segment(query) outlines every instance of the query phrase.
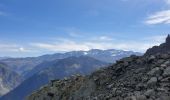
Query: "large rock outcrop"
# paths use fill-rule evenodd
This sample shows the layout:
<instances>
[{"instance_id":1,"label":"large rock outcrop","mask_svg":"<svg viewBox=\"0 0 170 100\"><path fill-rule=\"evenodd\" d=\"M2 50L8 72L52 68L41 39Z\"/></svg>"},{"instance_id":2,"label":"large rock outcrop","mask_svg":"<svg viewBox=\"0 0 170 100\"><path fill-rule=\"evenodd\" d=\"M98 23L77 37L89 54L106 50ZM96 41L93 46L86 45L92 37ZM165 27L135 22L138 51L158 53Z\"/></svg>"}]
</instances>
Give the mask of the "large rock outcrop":
<instances>
[{"instance_id":1,"label":"large rock outcrop","mask_svg":"<svg viewBox=\"0 0 170 100\"><path fill-rule=\"evenodd\" d=\"M165 53L170 52L170 35L168 35L166 39L165 43L164 43L159 46L155 46L151 48L146 51L145 55L150 55L158 53Z\"/></svg>"}]
</instances>

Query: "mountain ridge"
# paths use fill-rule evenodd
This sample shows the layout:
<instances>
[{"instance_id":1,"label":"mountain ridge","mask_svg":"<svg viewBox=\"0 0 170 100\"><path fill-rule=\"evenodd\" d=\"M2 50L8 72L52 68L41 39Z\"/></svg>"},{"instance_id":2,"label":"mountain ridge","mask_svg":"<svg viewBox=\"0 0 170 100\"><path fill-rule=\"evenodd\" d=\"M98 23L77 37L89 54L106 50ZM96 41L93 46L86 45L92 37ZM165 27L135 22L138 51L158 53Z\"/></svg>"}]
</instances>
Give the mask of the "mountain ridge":
<instances>
[{"instance_id":1,"label":"mountain ridge","mask_svg":"<svg viewBox=\"0 0 170 100\"><path fill-rule=\"evenodd\" d=\"M56 60L62 59L73 56L78 56L76 57L83 56L87 56L95 58L95 59L110 63L112 63L124 57L127 57L133 54L139 55L143 55L141 53L130 51L117 50L113 49L106 50L92 49L93 50L85 51L74 51L63 53L57 53L49 55L43 55L38 57L34 57L18 58L9 58L0 60L0 61L5 63L13 70L17 72L22 75L25 79L28 78L29 75L26 74L33 69L35 67L44 62L46 62Z\"/></svg>"}]
</instances>

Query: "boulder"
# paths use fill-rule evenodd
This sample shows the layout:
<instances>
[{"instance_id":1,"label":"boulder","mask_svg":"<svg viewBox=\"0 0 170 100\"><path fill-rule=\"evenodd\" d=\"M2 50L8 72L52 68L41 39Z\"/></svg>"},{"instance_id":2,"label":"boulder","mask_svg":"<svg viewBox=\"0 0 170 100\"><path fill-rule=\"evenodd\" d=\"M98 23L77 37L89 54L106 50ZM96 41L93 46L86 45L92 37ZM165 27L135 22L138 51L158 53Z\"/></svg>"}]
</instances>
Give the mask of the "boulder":
<instances>
[{"instance_id":1,"label":"boulder","mask_svg":"<svg viewBox=\"0 0 170 100\"><path fill-rule=\"evenodd\" d=\"M146 83L150 86L152 86L156 84L158 80L157 81L157 77L153 77Z\"/></svg>"},{"instance_id":2,"label":"boulder","mask_svg":"<svg viewBox=\"0 0 170 100\"><path fill-rule=\"evenodd\" d=\"M147 90L144 94L148 99L150 96L155 94L155 91L152 89Z\"/></svg>"},{"instance_id":3,"label":"boulder","mask_svg":"<svg viewBox=\"0 0 170 100\"><path fill-rule=\"evenodd\" d=\"M166 77L170 76L170 67L167 67L164 71L163 76Z\"/></svg>"},{"instance_id":4,"label":"boulder","mask_svg":"<svg viewBox=\"0 0 170 100\"><path fill-rule=\"evenodd\" d=\"M161 71L159 67L155 67L157 68L153 68L149 73L148 71L148 75L153 76L160 76L161 72Z\"/></svg>"},{"instance_id":5,"label":"boulder","mask_svg":"<svg viewBox=\"0 0 170 100\"><path fill-rule=\"evenodd\" d=\"M136 95L136 100L146 100L147 99L145 95L138 95L137 97Z\"/></svg>"}]
</instances>

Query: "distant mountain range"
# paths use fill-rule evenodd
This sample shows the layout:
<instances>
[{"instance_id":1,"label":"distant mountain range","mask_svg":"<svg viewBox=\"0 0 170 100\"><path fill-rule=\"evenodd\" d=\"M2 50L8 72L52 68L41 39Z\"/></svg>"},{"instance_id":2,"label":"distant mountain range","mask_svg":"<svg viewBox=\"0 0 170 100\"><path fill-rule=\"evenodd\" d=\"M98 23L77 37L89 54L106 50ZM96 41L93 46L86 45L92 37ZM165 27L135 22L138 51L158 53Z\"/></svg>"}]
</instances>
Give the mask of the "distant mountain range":
<instances>
[{"instance_id":1,"label":"distant mountain range","mask_svg":"<svg viewBox=\"0 0 170 100\"><path fill-rule=\"evenodd\" d=\"M10 57L0 57L0 60L6 59Z\"/></svg>"},{"instance_id":2,"label":"distant mountain range","mask_svg":"<svg viewBox=\"0 0 170 100\"><path fill-rule=\"evenodd\" d=\"M15 72L9 69L9 67L5 64L0 62L0 96L4 95L5 94L11 90L13 89L20 84L22 80L20 76Z\"/></svg>"},{"instance_id":3,"label":"distant mountain range","mask_svg":"<svg viewBox=\"0 0 170 100\"><path fill-rule=\"evenodd\" d=\"M44 69L38 69L39 71L35 74L26 80L20 85L16 88L1 98L1 100L22 100L29 94L35 90L40 88L42 86L46 84L51 80L58 79L62 79L65 77L67 77L76 74L86 75L102 67L104 67L108 65L109 64L95 59L91 57L85 56L81 56L79 57L70 57L57 61L48 62L48 64L43 63L45 64L43 65L47 65L45 69L45 66ZM48 66L49 62L51 64ZM35 69L37 69L36 67Z\"/></svg>"},{"instance_id":4,"label":"distant mountain range","mask_svg":"<svg viewBox=\"0 0 170 100\"><path fill-rule=\"evenodd\" d=\"M85 51L75 51L63 53L58 53L50 55L45 55L37 57L17 58L11 58L1 59L0 62L2 62L6 64L10 70L12 70L20 74L24 80L23 82L19 81L18 80L18 84L21 83L19 86L2 97L0 100L21 100L26 96L35 90L46 84L51 80L56 79L62 79L66 77L70 76L74 74L78 74L85 75L90 73L96 70L109 64L109 63L113 63L122 58L127 57L131 55L143 55L140 53L131 51L115 50L116 49L105 50L91 49L93 50ZM11 90L10 88L7 92Z\"/></svg>"},{"instance_id":5,"label":"distant mountain range","mask_svg":"<svg viewBox=\"0 0 170 100\"><path fill-rule=\"evenodd\" d=\"M63 53L58 53L50 55L45 55L37 57L18 58L9 58L0 60L0 61L5 63L13 70L17 72L23 76L26 77L30 75L27 75L28 71L32 70L33 68L42 63L45 62L56 60L62 59L73 56L77 57L82 56L87 56L92 57L98 60L110 63L114 63L115 61L120 59L124 57L127 57L131 55L142 55L141 53L130 51L117 50L113 49L106 50L92 49L93 50L85 51L75 51Z\"/></svg>"}]
</instances>

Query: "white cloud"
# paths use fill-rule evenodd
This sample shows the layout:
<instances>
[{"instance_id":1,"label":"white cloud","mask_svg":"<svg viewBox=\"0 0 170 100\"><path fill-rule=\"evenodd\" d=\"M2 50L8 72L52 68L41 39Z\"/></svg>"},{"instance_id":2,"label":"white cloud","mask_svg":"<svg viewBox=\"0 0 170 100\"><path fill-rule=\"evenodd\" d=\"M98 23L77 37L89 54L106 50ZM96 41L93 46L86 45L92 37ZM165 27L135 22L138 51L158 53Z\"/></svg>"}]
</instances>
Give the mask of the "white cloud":
<instances>
[{"instance_id":1,"label":"white cloud","mask_svg":"<svg viewBox=\"0 0 170 100\"><path fill-rule=\"evenodd\" d=\"M164 1L168 4L170 4L170 0L166 0Z\"/></svg>"},{"instance_id":2,"label":"white cloud","mask_svg":"<svg viewBox=\"0 0 170 100\"><path fill-rule=\"evenodd\" d=\"M79 37L77 38L82 37L82 36L83 35L77 32L71 31L73 32L69 32L69 35L72 37L77 37L75 38Z\"/></svg>"},{"instance_id":3,"label":"white cloud","mask_svg":"<svg viewBox=\"0 0 170 100\"><path fill-rule=\"evenodd\" d=\"M116 49L125 50L129 50L141 52L145 52L146 50L156 44L152 43L154 44L150 43L145 43L134 41L129 41L131 42L125 41L127 42L119 42L121 43L117 42L113 42L109 43L105 42L106 43L103 42L99 43L95 42L97 43L89 42L84 44L86 44L90 47L88 48L94 48L106 50L104 49Z\"/></svg>"},{"instance_id":4,"label":"white cloud","mask_svg":"<svg viewBox=\"0 0 170 100\"><path fill-rule=\"evenodd\" d=\"M150 14L145 21L145 23L150 25L161 24L170 24L170 8L169 10L170 4L170 0L163 0L163 2L165 2L167 6L166 8L168 9L160 11Z\"/></svg>"},{"instance_id":5,"label":"white cloud","mask_svg":"<svg viewBox=\"0 0 170 100\"><path fill-rule=\"evenodd\" d=\"M165 42L165 37L166 39L167 35L155 35L157 36L152 36L144 38L144 40L149 41L151 41L157 43L161 43Z\"/></svg>"},{"instance_id":6,"label":"white cloud","mask_svg":"<svg viewBox=\"0 0 170 100\"><path fill-rule=\"evenodd\" d=\"M68 35L72 37L79 38L83 37L84 34L86 34L82 32L78 29L74 27L65 27L67 28L62 28L62 30L64 30Z\"/></svg>"},{"instance_id":7,"label":"white cloud","mask_svg":"<svg viewBox=\"0 0 170 100\"><path fill-rule=\"evenodd\" d=\"M104 40L102 41L96 40L91 40L89 39L84 41L78 42L80 41L76 41L65 39L62 40L49 43L31 43L31 47L32 45L34 49L35 48L42 50L52 51L56 52L71 51L85 50L96 49L103 49L101 50L110 49L114 49L129 50L141 52L144 52L149 48L155 45L158 45L164 41L166 36L162 35L158 36L155 36L147 37L141 40L137 41L123 41L114 39L110 40L110 37L108 42L106 37L102 37L100 38Z\"/></svg>"},{"instance_id":8,"label":"white cloud","mask_svg":"<svg viewBox=\"0 0 170 100\"><path fill-rule=\"evenodd\" d=\"M23 47L19 47L18 50L18 52L35 52L35 50L28 49Z\"/></svg>"},{"instance_id":9,"label":"white cloud","mask_svg":"<svg viewBox=\"0 0 170 100\"><path fill-rule=\"evenodd\" d=\"M109 41L114 39L113 38L106 36L102 36L98 38L101 40Z\"/></svg>"},{"instance_id":10,"label":"white cloud","mask_svg":"<svg viewBox=\"0 0 170 100\"><path fill-rule=\"evenodd\" d=\"M109 41L108 42L106 36L101 36L97 37L100 38L104 41L98 41L101 39L96 40L88 39L79 41L62 38L60 38L50 42L43 42L27 43L23 46L18 44L4 44L0 43L0 53L3 54L20 54L29 56L32 54L37 55L48 54L46 53L62 52L75 51L82 50L86 51L92 49L103 49L101 50L110 49L114 49L129 50L141 52L144 52L149 48L155 45L159 45L160 43L164 42L166 36L164 35L160 35L156 36L152 36L141 39L136 41L124 40L109 39Z\"/></svg>"},{"instance_id":11,"label":"white cloud","mask_svg":"<svg viewBox=\"0 0 170 100\"><path fill-rule=\"evenodd\" d=\"M19 49L20 51L24 51L26 50L22 47L20 47Z\"/></svg>"},{"instance_id":12,"label":"white cloud","mask_svg":"<svg viewBox=\"0 0 170 100\"><path fill-rule=\"evenodd\" d=\"M31 43L32 46L37 47L41 49L45 49L51 51L57 51L55 52L59 51L57 52L66 51L70 51L85 50L89 50L88 46L82 44L76 43L72 41L72 42L57 43Z\"/></svg>"},{"instance_id":13,"label":"white cloud","mask_svg":"<svg viewBox=\"0 0 170 100\"><path fill-rule=\"evenodd\" d=\"M19 45L15 44L9 44L1 43L0 46L0 50L1 54L3 52L32 52L32 50L27 49Z\"/></svg>"},{"instance_id":14,"label":"white cloud","mask_svg":"<svg viewBox=\"0 0 170 100\"><path fill-rule=\"evenodd\" d=\"M0 52L4 52L2 51L9 52L15 52L17 47L17 45L13 44L0 44Z\"/></svg>"},{"instance_id":15,"label":"white cloud","mask_svg":"<svg viewBox=\"0 0 170 100\"><path fill-rule=\"evenodd\" d=\"M100 36L96 37L90 38L90 40L95 41L110 41L115 40L111 37L107 36Z\"/></svg>"},{"instance_id":16,"label":"white cloud","mask_svg":"<svg viewBox=\"0 0 170 100\"><path fill-rule=\"evenodd\" d=\"M110 49L116 49L127 50L131 50L140 52L144 52L147 49L156 44L152 44L146 43L137 42L133 41L135 42L118 43L116 43L110 42L112 43L100 42L84 42L80 44L75 42L73 43L66 43L56 44L48 43L50 44L46 43L33 43L32 46L43 49L50 51L61 52L66 51L64 52L69 51L73 51L84 50L86 51L92 49L103 49L101 50Z\"/></svg>"},{"instance_id":17,"label":"white cloud","mask_svg":"<svg viewBox=\"0 0 170 100\"><path fill-rule=\"evenodd\" d=\"M170 10L163 10L165 11L160 11L153 14L149 16L145 22L147 24L170 24Z\"/></svg>"}]
</instances>

